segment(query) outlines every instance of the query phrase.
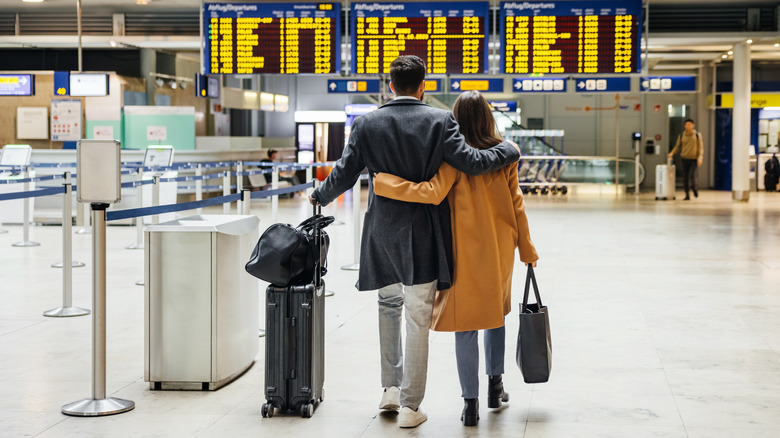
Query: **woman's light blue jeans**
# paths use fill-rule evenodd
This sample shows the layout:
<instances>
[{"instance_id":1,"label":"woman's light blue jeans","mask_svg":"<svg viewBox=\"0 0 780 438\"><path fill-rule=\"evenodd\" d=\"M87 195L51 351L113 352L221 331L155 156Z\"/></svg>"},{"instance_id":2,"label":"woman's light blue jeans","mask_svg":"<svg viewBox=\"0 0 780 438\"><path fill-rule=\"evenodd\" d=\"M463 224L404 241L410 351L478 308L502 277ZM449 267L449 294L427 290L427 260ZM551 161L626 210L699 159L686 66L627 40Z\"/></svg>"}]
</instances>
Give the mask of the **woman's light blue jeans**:
<instances>
[{"instance_id":1,"label":"woman's light blue jeans","mask_svg":"<svg viewBox=\"0 0 780 438\"><path fill-rule=\"evenodd\" d=\"M463 398L478 398L479 388L479 360L478 331L455 332L457 365ZM493 329L483 330L486 368L486 374L491 376L504 374L505 336L505 326Z\"/></svg>"}]
</instances>

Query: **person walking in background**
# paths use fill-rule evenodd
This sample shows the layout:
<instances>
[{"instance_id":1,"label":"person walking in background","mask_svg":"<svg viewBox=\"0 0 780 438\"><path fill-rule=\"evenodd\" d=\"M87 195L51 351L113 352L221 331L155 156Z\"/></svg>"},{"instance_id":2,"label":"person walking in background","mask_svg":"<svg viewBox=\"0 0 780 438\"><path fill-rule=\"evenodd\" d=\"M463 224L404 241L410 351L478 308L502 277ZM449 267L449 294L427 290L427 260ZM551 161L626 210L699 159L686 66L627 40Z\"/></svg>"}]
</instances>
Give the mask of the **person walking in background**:
<instances>
[{"instance_id":1,"label":"person walking in background","mask_svg":"<svg viewBox=\"0 0 780 438\"><path fill-rule=\"evenodd\" d=\"M374 191L378 198L385 197L402 201L438 204L447 199L451 213L454 261L453 287L438 292L435 299L432 326L433 331L455 331L457 365L464 403L461 419L466 426L475 426L479 418L479 354L477 330L484 330L484 342L486 369L488 377L488 407L497 408L510 398L503 388L505 337L504 319L511 309L511 288L515 249L519 249L521 262L535 266L539 257L531 240L523 196L518 183L518 163L496 171L478 176L468 176L444 162L434 178L428 182L415 183L388 173L379 173L374 176ZM454 105L453 112L467 143L480 150L490 150L502 141L496 132L494 119L489 106L482 95L473 90L460 95Z\"/></svg>"},{"instance_id":2,"label":"person walking in background","mask_svg":"<svg viewBox=\"0 0 780 438\"><path fill-rule=\"evenodd\" d=\"M404 202L374 196L371 186L360 248L360 266L357 287L361 291L378 290L378 313L383 394L379 408L387 410L400 410L398 421L399 427L416 427L428 418L419 407L424 397L427 376L429 327L431 322L435 290L451 285L448 242L451 236L448 207ZM364 168L370 171L391 173L413 181L426 181L433 177L443 161L468 174L491 172L519 160L519 148L507 141L487 150L480 150L470 147L462 136L452 112L432 108L420 101L424 95L426 66L417 56L400 56L390 64L391 89L397 97L376 110L356 119L343 154L328 177L312 194L312 202L327 205L355 184ZM405 352L402 348L401 323L404 313L406 321Z\"/></svg>"},{"instance_id":3,"label":"person walking in background","mask_svg":"<svg viewBox=\"0 0 780 438\"><path fill-rule=\"evenodd\" d=\"M694 196L698 198L697 183L697 168L703 164L703 144L701 134L695 129L695 125L693 119L687 119L684 124L684 132L679 135L672 151L668 154L668 158L672 158L674 154L679 152L682 161L683 173L683 183L685 194L684 200L690 200L689 191L689 187L692 189Z\"/></svg>"}]
</instances>

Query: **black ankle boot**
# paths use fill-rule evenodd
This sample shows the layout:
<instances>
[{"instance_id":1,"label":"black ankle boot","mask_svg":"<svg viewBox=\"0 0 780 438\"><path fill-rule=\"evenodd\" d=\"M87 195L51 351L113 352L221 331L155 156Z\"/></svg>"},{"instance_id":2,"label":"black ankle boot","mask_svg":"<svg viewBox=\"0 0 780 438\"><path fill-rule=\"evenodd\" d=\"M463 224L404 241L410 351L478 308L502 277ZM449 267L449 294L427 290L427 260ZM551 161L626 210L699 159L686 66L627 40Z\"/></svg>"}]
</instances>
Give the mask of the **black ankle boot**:
<instances>
[{"instance_id":1,"label":"black ankle boot","mask_svg":"<svg viewBox=\"0 0 780 438\"><path fill-rule=\"evenodd\" d=\"M488 389L488 408L500 408L503 402L509 402L509 394L504 391L502 380L502 375L498 375L496 376L489 376Z\"/></svg>"},{"instance_id":2,"label":"black ankle boot","mask_svg":"<svg viewBox=\"0 0 780 438\"><path fill-rule=\"evenodd\" d=\"M469 399L464 399L464 407L461 418L464 426L476 426L478 422L479 418L479 404L477 398Z\"/></svg>"}]
</instances>

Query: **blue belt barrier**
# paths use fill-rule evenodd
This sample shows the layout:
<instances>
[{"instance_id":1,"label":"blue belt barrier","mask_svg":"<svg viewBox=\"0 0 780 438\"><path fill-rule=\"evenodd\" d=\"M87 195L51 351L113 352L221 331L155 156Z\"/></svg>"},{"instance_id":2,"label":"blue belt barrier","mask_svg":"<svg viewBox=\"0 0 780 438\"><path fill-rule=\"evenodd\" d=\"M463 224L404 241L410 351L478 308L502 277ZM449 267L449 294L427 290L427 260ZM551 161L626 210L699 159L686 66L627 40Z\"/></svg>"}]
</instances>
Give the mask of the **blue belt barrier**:
<instances>
[{"instance_id":1,"label":"blue belt barrier","mask_svg":"<svg viewBox=\"0 0 780 438\"><path fill-rule=\"evenodd\" d=\"M251 192L250 198L256 199L261 198L302 191L314 187L314 182L307 183L279 189L256 191Z\"/></svg>"},{"instance_id":2,"label":"blue belt barrier","mask_svg":"<svg viewBox=\"0 0 780 438\"><path fill-rule=\"evenodd\" d=\"M106 217L106 221L111 221L167 213L194 209L238 201L242 198L240 193L235 194L207 199L207 200L165 205L150 207L129 209L107 212Z\"/></svg>"},{"instance_id":3,"label":"blue belt barrier","mask_svg":"<svg viewBox=\"0 0 780 438\"><path fill-rule=\"evenodd\" d=\"M0 194L0 201L9 200L29 198L47 196L64 193L65 189L64 187L54 187L52 188L47 188L38 190Z\"/></svg>"}]
</instances>

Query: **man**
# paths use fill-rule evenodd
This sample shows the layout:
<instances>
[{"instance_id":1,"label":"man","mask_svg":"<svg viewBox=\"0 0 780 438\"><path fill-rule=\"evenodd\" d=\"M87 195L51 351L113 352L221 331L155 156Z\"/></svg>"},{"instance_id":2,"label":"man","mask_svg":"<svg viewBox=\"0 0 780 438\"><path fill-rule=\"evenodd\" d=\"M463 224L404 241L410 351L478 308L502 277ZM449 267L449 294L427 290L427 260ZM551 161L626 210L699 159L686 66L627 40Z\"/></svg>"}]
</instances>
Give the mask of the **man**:
<instances>
[{"instance_id":1,"label":"man","mask_svg":"<svg viewBox=\"0 0 780 438\"><path fill-rule=\"evenodd\" d=\"M428 336L435 290L450 287L451 279L447 257L451 235L449 224L449 208L446 202L438 206L402 202L375 196L371 187L361 243L359 278L356 287L360 290L378 290L382 386L385 388L379 409L394 410L401 408L398 420L399 427L416 427L428 418L419 407L425 392L428 355ZM390 66L391 90L398 96L377 110L356 119L342 157L336 164L329 176L312 194L312 201L325 206L354 185L363 169L367 167L370 172L387 172L415 182L426 181L434 176L443 160L467 174L480 174L495 170L519 159L519 151L515 145L506 142L487 150L478 150L467 145L451 112L432 108L421 102L424 92L425 64L417 56L399 56ZM406 321L406 350L402 352L401 319L404 308Z\"/></svg>"},{"instance_id":2,"label":"man","mask_svg":"<svg viewBox=\"0 0 780 438\"><path fill-rule=\"evenodd\" d=\"M690 200L689 191L689 184L695 197L698 197L697 186L697 167L702 165L703 161L703 144L701 134L696 131L693 119L687 119L684 124L684 132L678 136L676 143L672 151L668 154L668 158L672 158L675 153L679 152L681 157L683 170L683 183L685 194L684 200Z\"/></svg>"}]
</instances>

